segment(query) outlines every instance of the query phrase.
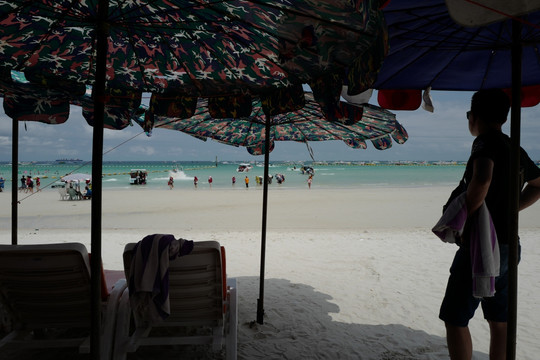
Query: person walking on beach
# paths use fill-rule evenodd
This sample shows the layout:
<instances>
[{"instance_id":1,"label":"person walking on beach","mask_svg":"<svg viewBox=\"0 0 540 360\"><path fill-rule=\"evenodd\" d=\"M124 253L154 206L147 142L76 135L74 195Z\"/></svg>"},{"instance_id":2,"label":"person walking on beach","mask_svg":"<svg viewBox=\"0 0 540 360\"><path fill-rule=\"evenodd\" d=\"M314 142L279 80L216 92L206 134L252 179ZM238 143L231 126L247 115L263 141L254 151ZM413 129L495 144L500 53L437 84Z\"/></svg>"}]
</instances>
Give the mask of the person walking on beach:
<instances>
[{"instance_id":1,"label":"person walking on beach","mask_svg":"<svg viewBox=\"0 0 540 360\"><path fill-rule=\"evenodd\" d=\"M501 131L510 107L510 99L501 89L479 90L473 95L470 109L467 113L468 124L471 135L475 136L470 156L464 173L465 191L465 202L467 217L463 234L459 240L459 246L450 269L450 275L438 317L445 322L448 348L451 359L471 359L473 346L468 324L479 304L482 304L484 318L488 321L490 332L490 359L506 359L507 320L508 310L508 247L509 237L508 220L512 215L509 210L510 196L510 138ZM495 294L491 297L476 298L473 294L471 243L474 234L470 229L473 219L485 202L496 232L500 256L500 273L495 279ZM522 177L521 191L518 210L523 210L537 201L540 197L540 171L524 150L520 148L520 162Z\"/></svg>"},{"instance_id":2,"label":"person walking on beach","mask_svg":"<svg viewBox=\"0 0 540 360\"><path fill-rule=\"evenodd\" d=\"M26 191L26 178L23 174L20 180L21 182L21 186L20 190Z\"/></svg>"},{"instance_id":3,"label":"person walking on beach","mask_svg":"<svg viewBox=\"0 0 540 360\"><path fill-rule=\"evenodd\" d=\"M33 180L31 176L27 176L26 185L27 189L27 193L28 191L32 193L33 193L33 189L34 185Z\"/></svg>"},{"instance_id":4,"label":"person walking on beach","mask_svg":"<svg viewBox=\"0 0 540 360\"><path fill-rule=\"evenodd\" d=\"M307 181L308 185L308 188L311 189L311 185L313 180L313 176L314 175L310 174Z\"/></svg>"},{"instance_id":5,"label":"person walking on beach","mask_svg":"<svg viewBox=\"0 0 540 360\"><path fill-rule=\"evenodd\" d=\"M36 191L39 192L40 190L40 179L38 176L36 179Z\"/></svg>"},{"instance_id":6,"label":"person walking on beach","mask_svg":"<svg viewBox=\"0 0 540 360\"><path fill-rule=\"evenodd\" d=\"M245 182L246 189L249 188L249 177L247 176L246 175L244 180Z\"/></svg>"},{"instance_id":7,"label":"person walking on beach","mask_svg":"<svg viewBox=\"0 0 540 360\"><path fill-rule=\"evenodd\" d=\"M208 181L210 187L211 189L212 185L213 180L212 176L209 176Z\"/></svg>"},{"instance_id":8,"label":"person walking on beach","mask_svg":"<svg viewBox=\"0 0 540 360\"><path fill-rule=\"evenodd\" d=\"M171 175L168 181L168 185L171 191L174 187L174 180L172 176Z\"/></svg>"},{"instance_id":9,"label":"person walking on beach","mask_svg":"<svg viewBox=\"0 0 540 360\"><path fill-rule=\"evenodd\" d=\"M198 180L197 176L195 176L194 179L194 187L197 188Z\"/></svg>"},{"instance_id":10,"label":"person walking on beach","mask_svg":"<svg viewBox=\"0 0 540 360\"><path fill-rule=\"evenodd\" d=\"M236 182L236 179L234 175L232 178L232 185L234 186Z\"/></svg>"}]
</instances>

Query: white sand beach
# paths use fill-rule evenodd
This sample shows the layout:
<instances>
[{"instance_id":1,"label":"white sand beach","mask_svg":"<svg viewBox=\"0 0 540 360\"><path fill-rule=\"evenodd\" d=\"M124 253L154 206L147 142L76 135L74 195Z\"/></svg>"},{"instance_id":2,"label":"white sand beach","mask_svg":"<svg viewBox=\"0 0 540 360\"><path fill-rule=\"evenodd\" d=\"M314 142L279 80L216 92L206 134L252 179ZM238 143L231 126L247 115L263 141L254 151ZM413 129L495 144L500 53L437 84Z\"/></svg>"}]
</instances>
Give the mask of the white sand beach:
<instances>
[{"instance_id":1,"label":"white sand beach","mask_svg":"<svg viewBox=\"0 0 540 360\"><path fill-rule=\"evenodd\" d=\"M156 190L138 189L105 191L103 198L103 262L106 269L122 269L122 252L126 243L139 241L147 234L166 233L193 240L216 240L226 247L228 276L237 278L239 293L238 359L448 359L443 322L438 319L439 306L442 299L455 246L441 242L431 231L451 190L445 187L401 188L371 188L324 190L315 188L290 190L270 189L269 198L265 282L265 324L249 326L255 318L259 286L262 198L260 187L243 190L204 189L190 190ZM57 191L47 190L25 199L19 206L19 244L81 241L90 249L90 201L60 201ZM520 215L520 234L522 245L522 259L519 269L517 359L537 359L540 348L538 338L540 331L540 203ZM473 338L475 359L488 359L489 333L480 309L470 325ZM10 244L10 192L2 192L0 196L0 244Z\"/></svg>"}]
</instances>

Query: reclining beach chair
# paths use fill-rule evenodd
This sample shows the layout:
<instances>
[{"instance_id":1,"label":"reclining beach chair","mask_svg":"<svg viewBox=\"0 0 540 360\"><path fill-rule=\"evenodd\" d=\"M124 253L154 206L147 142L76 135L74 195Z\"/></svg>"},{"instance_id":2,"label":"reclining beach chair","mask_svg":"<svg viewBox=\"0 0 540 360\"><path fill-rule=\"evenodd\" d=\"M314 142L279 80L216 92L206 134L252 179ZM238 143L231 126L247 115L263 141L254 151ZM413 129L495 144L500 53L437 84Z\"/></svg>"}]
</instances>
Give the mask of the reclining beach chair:
<instances>
[{"instance_id":1,"label":"reclining beach chair","mask_svg":"<svg viewBox=\"0 0 540 360\"><path fill-rule=\"evenodd\" d=\"M91 294L89 255L85 246L79 243L64 243L62 244L16 245L0 245L0 302L12 325L12 331L0 340L0 352L4 351L1 347L11 344L23 349L34 348L78 347L80 353L90 353L91 303ZM101 359L111 359L113 336L119 297L127 286L121 271L122 278L111 287L106 285L104 275L102 279L102 293L103 307L102 318ZM55 335L52 339L48 335Z\"/></svg>"},{"instance_id":2,"label":"reclining beach chair","mask_svg":"<svg viewBox=\"0 0 540 360\"><path fill-rule=\"evenodd\" d=\"M225 344L226 359L236 359L237 341L237 298L236 279L227 279L225 270L225 252L218 242L212 241L194 242L194 247L191 253L169 261L169 285L170 315L164 320L154 323L150 323L137 318L130 307L129 290L126 289L120 300L115 341L114 360L124 360L127 353L135 352L140 346L210 344L214 352L220 352ZM124 268L128 281L135 243L127 244L124 251Z\"/></svg>"}]
</instances>

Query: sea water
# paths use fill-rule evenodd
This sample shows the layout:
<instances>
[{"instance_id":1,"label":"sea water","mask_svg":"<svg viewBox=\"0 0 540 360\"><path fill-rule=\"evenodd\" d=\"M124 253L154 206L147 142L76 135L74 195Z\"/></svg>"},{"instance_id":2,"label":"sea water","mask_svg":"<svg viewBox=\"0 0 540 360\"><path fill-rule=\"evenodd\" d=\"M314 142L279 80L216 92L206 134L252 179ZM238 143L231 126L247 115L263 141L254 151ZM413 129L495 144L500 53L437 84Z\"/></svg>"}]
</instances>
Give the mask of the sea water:
<instances>
[{"instance_id":1,"label":"sea water","mask_svg":"<svg viewBox=\"0 0 540 360\"><path fill-rule=\"evenodd\" d=\"M269 173L273 178L269 188L286 190L290 189L307 188L307 175L301 172L301 166L311 166L314 170L312 188L346 188L397 187L445 186L457 184L462 176L465 167L463 163L416 163L412 162L402 163L383 163L375 162L361 163L341 162L315 163L269 162ZM212 177L212 188L245 189L244 179L247 175L250 180L250 188L263 187L256 182L256 177L264 175L264 163L252 163L252 168L247 172L236 172L240 162L186 162L152 161L150 162L103 162L102 179L103 189L169 189L167 184L169 177L173 176L175 189L192 189L194 177L198 177L198 188L211 188L207 178ZM92 166L90 162L78 164L60 164L53 162L33 162L19 165L17 182L23 176L40 177L42 189L53 189L61 183L61 176L73 173L92 173ZM130 169L144 169L148 172L147 185L130 185ZM12 166L7 163L0 163L0 176L6 180L5 191L11 189ZM275 178L275 174L284 174L285 180L282 184L278 184ZM233 178L237 180L233 185Z\"/></svg>"}]
</instances>

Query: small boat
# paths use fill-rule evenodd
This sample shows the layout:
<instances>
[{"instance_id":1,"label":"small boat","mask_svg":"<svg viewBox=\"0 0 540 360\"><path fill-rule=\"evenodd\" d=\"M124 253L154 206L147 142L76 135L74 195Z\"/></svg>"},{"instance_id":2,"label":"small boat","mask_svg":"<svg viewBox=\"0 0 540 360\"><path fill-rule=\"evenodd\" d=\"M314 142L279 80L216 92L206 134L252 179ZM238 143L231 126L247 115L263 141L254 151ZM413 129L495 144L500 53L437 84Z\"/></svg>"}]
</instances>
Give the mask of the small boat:
<instances>
[{"instance_id":1,"label":"small boat","mask_svg":"<svg viewBox=\"0 0 540 360\"><path fill-rule=\"evenodd\" d=\"M247 172L252 169L252 165L251 164L243 163L241 165L240 163L236 171L239 172Z\"/></svg>"},{"instance_id":2,"label":"small boat","mask_svg":"<svg viewBox=\"0 0 540 360\"><path fill-rule=\"evenodd\" d=\"M147 180L148 172L144 169L131 169L130 172L130 184L133 185L145 185Z\"/></svg>"}]
</instances>

